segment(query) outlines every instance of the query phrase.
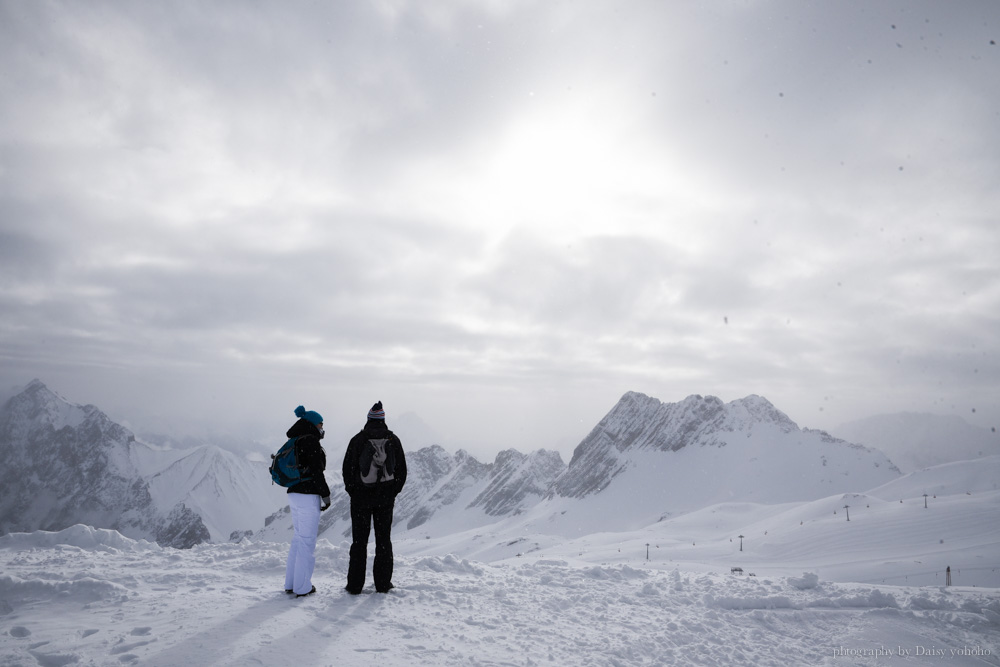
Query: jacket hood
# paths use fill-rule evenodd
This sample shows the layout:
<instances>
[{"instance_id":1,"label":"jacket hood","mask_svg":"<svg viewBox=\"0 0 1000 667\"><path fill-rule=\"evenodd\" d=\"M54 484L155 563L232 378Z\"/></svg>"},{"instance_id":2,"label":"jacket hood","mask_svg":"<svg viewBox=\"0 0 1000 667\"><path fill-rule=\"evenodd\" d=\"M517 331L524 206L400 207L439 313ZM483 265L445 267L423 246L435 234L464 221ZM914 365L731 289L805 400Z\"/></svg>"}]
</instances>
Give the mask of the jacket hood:
<instances>
[{"instance_id":1,"label":"jacket hood","mask_svg":"<svg viewBox=\"0 0 1000 667\"><path fill-rule=\"evenodd\" d=\"M384 420L382 419L369 419L363 429L367 434L378 435L388 434L389 430Z\"/></svg>"},{"instance_id":2,"label":"jacket hood","mask_svg":"<svg viewBox=\"0 0 1000 667\"><path fill-rule=\"evenodd\" d=\"M323 438L323 434L319 431L318 427L309 421L301 417L287 432L286 435L288 438L299 437L306 435L311 435L321 439Z\"/></svg>"}]
</instances>

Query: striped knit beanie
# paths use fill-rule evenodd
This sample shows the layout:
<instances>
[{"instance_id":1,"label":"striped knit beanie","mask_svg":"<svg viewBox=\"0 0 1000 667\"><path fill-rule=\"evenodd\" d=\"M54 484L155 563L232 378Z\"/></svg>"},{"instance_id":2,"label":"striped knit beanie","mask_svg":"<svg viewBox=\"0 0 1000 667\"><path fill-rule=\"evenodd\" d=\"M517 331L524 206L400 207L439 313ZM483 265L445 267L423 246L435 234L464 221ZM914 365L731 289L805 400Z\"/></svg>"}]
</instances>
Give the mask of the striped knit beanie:
<instances>
[{"instance_id":1,"label":"striped knit beanie","mask_svg":"<svg viewBox=\"0 0 1000 667\"><path fill-rule=\"evenodd\" d=\"M381 401L375 403L368 413L368 419L385 420L385 413Z\"/></svg>"}]
</instances>

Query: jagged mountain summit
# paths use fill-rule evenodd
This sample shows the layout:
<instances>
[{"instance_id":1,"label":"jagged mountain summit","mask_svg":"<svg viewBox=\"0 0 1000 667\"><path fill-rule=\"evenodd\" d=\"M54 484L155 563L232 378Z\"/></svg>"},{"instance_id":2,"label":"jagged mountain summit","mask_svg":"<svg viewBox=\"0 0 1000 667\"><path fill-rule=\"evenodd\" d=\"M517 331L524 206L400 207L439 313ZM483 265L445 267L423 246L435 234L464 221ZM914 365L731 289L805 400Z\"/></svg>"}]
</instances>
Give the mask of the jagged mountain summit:
<instances>
[{"instance_id":1,"label":"jagged mountain summit","mask_svg":"<svg viewBox=\"0 0 1000 667\"><path fill-rule=\"evenodd\" d=\"M687 446L725 446L728 434L738 432L752 433L755 426L772 430L777 434L787 434L798 430L797 425L765 399L753 395L725 405L719 398L693 395L678 403L663 403L657 399L637 392L627 392L618 403L577 447L569 465L570 470L557 481L555 494L572 497L582 497L606 487L611 480L629 466L626 452L649 450L675 452Z\"/></svg>"},{"instance_id":2,"label":"jagged mountain summit","mask_svg":"<svg viewBox=\"0 0 1000 667\"><path fill-rule=\"evenodd\" d=\"M0 533L63 529L78 523L100 528L112 528L129 537L156 541L161 545L185 548L209 539L209 533L199 515L181 503L165 508L158 507L132 461L129 451L135 436L92 405L81 406L70 403L50 390L40 381L34 380L19 394L9 399L0 411L0 455L5 461L16 462L18 474L8 476L0 490Z\"/></svg>"},{"instance_id":3,"label":"jagged mountain summit","mask_svg":"<svg viewBox=\"0 0 1000 667\"><path fill-rule=\"evenodd\" d=\"M527 456L511 448L497 454L487 487L470 503L469 508L481 507L488 516L502 516L521 513L527 500L545 497L554 481L566 470L566 465L557 451L537 450Z\"/></svg>"},{"instance_id":4,"label":"jagged mountain summit","mask_svg":"<svg viewBox=\"0 0 1000 667\"><path fill-rule=\"evenodd\" d=\"M566 472L558 478L549 497L575 527L582 521L604 530L616 525L637 525L722 502L780 503L815 499L839 492L862 491L882 484L902 474L882 453L832 437L821 431L802 429L768 401L757 395L725 403L716 397L693 395L677 403L666 403L637 392L627 392L576 449Z\"/></svg>"}]
</instances>

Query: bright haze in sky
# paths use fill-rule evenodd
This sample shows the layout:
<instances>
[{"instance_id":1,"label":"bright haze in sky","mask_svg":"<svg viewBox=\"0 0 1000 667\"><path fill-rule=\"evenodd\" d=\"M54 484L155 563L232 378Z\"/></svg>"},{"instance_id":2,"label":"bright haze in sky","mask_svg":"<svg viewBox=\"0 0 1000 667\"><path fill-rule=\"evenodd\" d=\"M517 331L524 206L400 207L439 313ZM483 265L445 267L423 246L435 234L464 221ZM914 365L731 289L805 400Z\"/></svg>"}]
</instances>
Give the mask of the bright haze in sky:
<instances>
[{"instance_id":1,"label":"bright haze in sky","mask_svg":"<svg viewBox=\"0 0 1000 667\"><path fill-rule=\"evenodd\" d=\"M995 0L616 2L31 2L0 0L0 388L6 392L37 377L72 402L94 404L137 432L226 436L280 443L299 403L322 414L336 439L359 429L372 402L382 399L390 422L413 412L440 436L440 444L488 459L502 448L571 450L625 392L633 389L672 403L694 393L734 399L762 394L803 427L827 429L871 414L904 411L956 414L984 428L1000 427L1000 20Z\"/></svg>"}]
</instances>

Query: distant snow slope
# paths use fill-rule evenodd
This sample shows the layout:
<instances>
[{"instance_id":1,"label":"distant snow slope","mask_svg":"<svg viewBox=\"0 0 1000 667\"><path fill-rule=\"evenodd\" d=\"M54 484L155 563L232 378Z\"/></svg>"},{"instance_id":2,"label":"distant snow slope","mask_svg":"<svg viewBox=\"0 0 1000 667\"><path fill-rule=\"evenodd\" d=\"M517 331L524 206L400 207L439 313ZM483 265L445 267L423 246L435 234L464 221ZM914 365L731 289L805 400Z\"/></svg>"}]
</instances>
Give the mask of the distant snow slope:
<instances>
[{"instance_id":1,"label":"distant snow slope","mask_svg":"<svg viewBox=\"0 0 1000 667\"><path fill-rule=\"evenodd\" d=\"M932 496L941 496L991 492L1000 490L1000 455L971 460L948 463L918 470L869 491L869 495L886 500L920 497L924 494Z\"/></svg>"},{"instance_id":2,"label":"distant snow slope","mask_svg":"<svg viewBox=\"0 0 1000 667\"><path fill-rule=\"evenodd\" d=\"M899 413L876 416L844 424L833 430L838 436L881 450L904 472L912 472L923 468L956 461L976 459L985 456L1000 455L1000 434L970 424L957 416L945 416L917 413Z\"/></svg>"},{"instance_id":3,"label":"distant snow slope","mask_svg":"<svg viewBox=\"0 0 1000 667\"><path fill-rule=\"evenodd\" d=\"M453 553L459 557L492 562L520 557L561 558L591 562L645 562L648 543L651 565L671 564L702 572L740 566L759 575L787 575L799 569L809 569L833 581L932 585L944 583L945 568L951 566L964 585L1000 587L1000 493L1000 456L975 463L948 464L911 474L865 492L835 494L810 501L776 503L724 502L625 531L601 532L582 527L576 535L566 531L558 537L548 524L533 513L506 519L487 528L405 542L409 554ZM937 488L937 497L930 496L925 510L923 493Z\"/></svg>"}]
</instances>

